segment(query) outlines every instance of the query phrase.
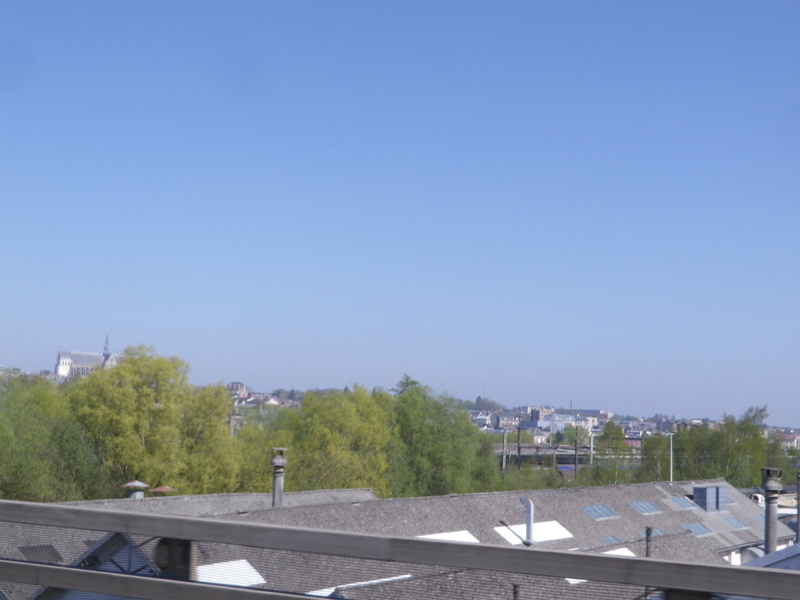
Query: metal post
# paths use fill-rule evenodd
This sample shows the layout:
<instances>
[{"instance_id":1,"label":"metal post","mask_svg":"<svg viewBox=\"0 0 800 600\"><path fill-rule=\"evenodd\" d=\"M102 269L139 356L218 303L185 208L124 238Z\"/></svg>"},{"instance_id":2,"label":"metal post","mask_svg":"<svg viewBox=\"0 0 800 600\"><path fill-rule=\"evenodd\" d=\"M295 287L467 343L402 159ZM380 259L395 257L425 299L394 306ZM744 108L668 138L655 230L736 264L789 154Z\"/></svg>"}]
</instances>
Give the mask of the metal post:
<instances>
[{"instance_id":1,"label":"metal post","mask_svg":"<svg viewBox=\"0 0 800 600\"><path fill-rule=\"evenodd\" d=\"M284 475L287 462L285 456L286 448L273 448L273 457L271 463L273 466L273 483L272 506L277 507L282 506L282 499L284 483Z\"/></svg>"},{"instance_id":2,"label":"metal post","mask_svg":"<svg viewBox=\"0 0 800 600\"><path fill-rule=\"evenodd\" d=\"M672 433L668 433L669 438L670 442L670 476L669 481L673 483L673 439L674 433L670 432Z\"/></svg>"},{"instance_id":3,"label":"metal post","mask_svg":"<svg viewBox=\"0 0 800 600\"><path fill-rule=\"evenodd\" d=\"M502 451L501 468L501 472L505 473L506 469L507 453L507 429L503 427L503 436Z\"/></svg>"},{"instance_id":4,"label":"metal post","mask_svg":"<svg viewBox=\"0 0 800 600\"><path fill-rule=\"evenodd\" d=\"M800 544L800 469L799 467L797 474L796 505L796 529L795 544Z\"/></svg>"},{"instance_id":5,"label":"metal post","mask_svg":"<svg viewBox=\"0 0 800 600\"><path fill-rule=\"evenodd\" d=\"M576 423L575 428L575 435L574 452L575 456L574 465L575 468L574 479L577 480L578 476L579 461L578 458L578 428Z\"/></svg>"},{"instance_id":6,"label":"metal post","mask_svg":"<svg viewBox=\"0 0 800 600\"><path fill-rule=\"evenodd\" d=\"M524 545L531 546L533 542L534 505L532 499L526 497L520 499L526 509L526 529L525 538L523 541Z\"/></svg>"},{"instance_id":7,"label":"metal post","mask_svg":"<svg viewBox=\"0 0 800 600\"><path fill-rule=\"evenodd\" d=\"M651 553L651 545L652 531L652 527L647 526L645 530L645 556L650 559ZM645 586L645 599L649 599L650 590L650 586Z\"/></svg>"}]
</instances>

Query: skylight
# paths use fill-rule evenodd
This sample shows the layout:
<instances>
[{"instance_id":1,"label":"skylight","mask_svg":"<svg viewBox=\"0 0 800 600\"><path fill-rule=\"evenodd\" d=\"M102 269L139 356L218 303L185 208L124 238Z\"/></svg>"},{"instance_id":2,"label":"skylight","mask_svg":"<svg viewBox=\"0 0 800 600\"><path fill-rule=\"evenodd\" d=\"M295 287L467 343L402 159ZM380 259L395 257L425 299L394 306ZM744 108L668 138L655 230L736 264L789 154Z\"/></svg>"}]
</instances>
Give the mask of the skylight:
<instances>
[{"instance_id":1,"label":"skylight","mask_svg":"<svg viewBox=\"0 0 800 600\"><path fill-rule=\"evenodd\" d=\"M619 516L604 504L598 504L594 505L583 506L582 509L591 517L596 520L601 520L615 518Z\"/></svg>"},{"instance_id":2,"label":"skylight","mask_svg":"<svg viewBox=\"0 0 800 600\"><path fill-rule=\"evenodd\" d=\"M728 523L737 529L747 529L748 527L747 525L738 519L733 517L731 518L726 519Z\"/></svg>"},{"instance_id":3,"label":"skylight","mask_svg":"<svg viewBox=\"0 0 800 600\"><path fill-rule=\"evenodd\" d=\"M644 515L658 514L662 512L656 505L649 501L634 501L630 502L631 506L639 512Z\"/></svg>"},{"instance_id":4,"label":"skylight","mask_svg":"<svg viewBox=\"0 0 800 600\"><path fill-rule=\"evenodd\" d=\"M692 533L693 535L698 536L707 535L713 533L705 524L697 522L697 523L684 524L683 527Z\"/></svg>"},{"instance_id":5,"label":"skylight","mask_svg":"<svg viewBox=\"0 0 800 600\"><path fill-rule=\"evenodd\" d=\"M672 500L681 508L693 508L697 506L685 496L672 497Z\"/></svg>"},{"instance_id":6,"label":"skylight","mask_svg":"<svg viewBox=\"0 0 800 600\"><path fill-rule=\"evenodd\" d=\"M604 539L605 543L611 545L620 543L621 541L620 539L613 535L605 535L607 536L603 536L603 541Z\"/></svg>"}]
</instances>

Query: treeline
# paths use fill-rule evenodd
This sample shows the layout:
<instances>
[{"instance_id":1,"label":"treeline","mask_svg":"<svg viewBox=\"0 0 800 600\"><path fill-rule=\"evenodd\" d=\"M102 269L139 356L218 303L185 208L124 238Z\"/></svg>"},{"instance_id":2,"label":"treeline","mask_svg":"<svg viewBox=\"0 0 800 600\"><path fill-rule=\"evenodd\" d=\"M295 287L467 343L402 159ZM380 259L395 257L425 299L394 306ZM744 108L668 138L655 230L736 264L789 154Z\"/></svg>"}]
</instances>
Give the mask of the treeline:
<instances>
[{"instance_id":1,"label":"treeline","mask_svg":"<svg viewBox=\"0 0 800 600\"><path fill-rule=\"evenodd\" d=\"M0 397L0 497L36 501L60 501L122 496L124 483L137 479L153 487L167 485L183 493L270 492L272 480L272 447L288 447L285 487L287 491L348 487L370 487L380 496L432 495L496 489L500 477L490 439L480 434L456 402L406 377L391 391L356 388L306 394L300 409L278 409L253 412L232 436L232 402L224 386L195 387L188 383L188 365L178 358L157 356L148 347L127 348L118 367L94 371L87 377L59 387L41 378L14 377L3 381Z\"/></svg>"},{"instance_id":2,"label":"treeline","mask_svg":"<svg viewBox=\"0 0 800 600\"><path fill-rule=\"evenodd\" d=\"M726 416L718 423L679 431L674 434L672 451L674 479L685 480L722 477L734 486L741 487L760 486L762 479L761 469L765 467L782 468L784 485L795 484L800 456L796 449L784 450L779 440L768 435L765 426L765 420L768 415L766 406L749 408L741 417ZM661 480L669 477L670 445L669 436L657 436L643 440L641 464L639 470L639 480Z\"/></svg>"},{"instance_id":3,"label":"treeline","mask_svg":"<svg viewBox=\"0 0 800 600\"><path fill-rule=\"evenodd\" d=\"M621 429L611 421L595 439L594 463L567 475L554 465L536 469L512 466L501 474L492 436L477 431L460 403L406 376L391 390L361 388L305 394L300 408L261 408L235 417L228 391L221 385L197 387L188 383L188 365L178 358L158 356L146 347L127 348L119 365L59 387L42 378L11 377L0 382L0 497L8 500L57 501L121 497L123 484L136 479L153 487L168 485L183 494L270 491L272 482L272 447L287 447L286 491L332 488L365 487L384 497L413 496L665 480L669 478L669 437L645 438L640 456L627 447ZM740 419L726 418L718 428L703 427L676 433L673 439L673 469L675 480L723 477L736 486L759 485L761 466L784 467L784 481L794 481L797 453L784 454L779 443L762 435L766 409L751 409Z\"/></svg>"},{"instance_id":4,"label":"treeline","mask_svg":"<svg viewBox=\"0 0 800 600\"><path fill-rule=\"evenodd\" d=\"M660 434L644 438L640 450L628 446L622 428L613 421L607 423L600 434L594 437L594 455L589 465L579 465L578 472L555 475L556 464L529 474L533 477L532 486L608 485L670 480L670 475L677 481L717 478L723 478L736 487L755 487L761 484L763 466L783 469L783 482L794 485L800 460L800 453L793 449L785 451L778 440L768 435L764 423L767 416L767 407L750 407L739 419L727 415L719 422L682 430L672 434L672 446L670 450L670 435ZM561 443L572 448L577 438L578 445L585 448L590 442L586 430L567 427L561 435ZM514 474L515 466L511 464L512 477L525 478L525 473Z\"/></svg>"}]
</instances>

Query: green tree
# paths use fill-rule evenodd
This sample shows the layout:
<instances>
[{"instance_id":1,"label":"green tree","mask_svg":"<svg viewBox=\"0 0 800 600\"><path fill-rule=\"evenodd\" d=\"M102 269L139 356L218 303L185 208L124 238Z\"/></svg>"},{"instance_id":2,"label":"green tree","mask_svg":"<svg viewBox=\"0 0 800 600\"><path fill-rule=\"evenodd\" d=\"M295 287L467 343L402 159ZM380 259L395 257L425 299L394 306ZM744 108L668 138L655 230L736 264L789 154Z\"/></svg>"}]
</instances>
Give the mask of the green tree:
<instances>
[{"instance_id":1,"label":"green tree","mask_svg":"<svg viewBox=\"0 0 800 600\"><path fill-rule=\"evenodd\" d=\"M355 386L354 390L322 395L310 394L305 396L297 417L288 421L290 429L290 452L291 468L287 469L286 490L364 487L370 487L377 495L384 496L389 492L387 452L390 442L389 416L378 402L361 386Z\"/></svg>"},{"instance_id":2,"label":"green tree","mask_svg":"<svg viewBox=\"0 0 800 600\"><path fill-rule=\"evenodd\" d=\"M185 454L185 468L182 478L186 487L196 493L217 493L234 491L238 485L239 446L230 433L231 403L227 390L220 385L192 389L191 398L183 408L180 429L182 449Z\"/></svg>"},{"instance_id":3,"label":"green tree","mask_svg":"<svg viewBox=\"0 0 800 600\"><path fill-rule=\"evenodd\" d=\"M46 379L18 377L4 383L0 389L0 442L4 450L0 457L0 494L7 499L39 501L56 501L77 500L94 497L103 484L98 474L98 461L87 441L84 431L71 415L67 403L56 387Z\"/></svg>"},{"instance_id":4,"label":"green tree","mask_svg":"<svg viewBox=\"0 0 800 600\"><path fill-rule=\"evenodd\" d=\"M589 442L589 432L584 428L567 425L561 433L559 434L561 439L560 442L564 445L570 447L576 446L576 440L579 447L587 446Z\"/></svg>"},{"instance_id":5,"label":"green tree","mask_svg":"<svg viewBox=\"0 0 800 600\"><path fill-rule=\"evenodd\" d=\"M499 471L490 440L481 436L465 412L458 407L455 400L445 395L437 396L428 388L406 375L397 385L391 402L392 412L392 425L397 444L391 457L392 494L396 496L436 495L494 489L498 482Z\"/></svg>"},{"instance_id":6,"label":"green tree","mask_svg":"<svg viewBox=\"0 0 800 600\"><path fill-rule=\"evenodd\" d=\"M243 492L268 492L272 490L272 448L281 447L289 447L289 474L291 474L293 457L292 440L292 432L297 428L294 422L299 419L299 411L292 408L270 407L260 407L258 411L247 416L244 425L234 437L238 447L237 455L240 459L237 490Z\"/></svg>"},{"instance_id":7,"label":"green tree","mask_svg":"<svg viewBox=\"0 0 800 600\"><path fill-rule=\"evenodd\" d=\"M723 477L734 486L743 487L758 485L761 480L761 468L766 466L785 467L790 464L777 441L764 436L764 422L768 414L765 407L751 407L738 419L728 415L712 427L707 425L679 431L674 437L674 449L677 479L693 479Z\"/></svg>"},{"instance_id":8,"label":"green tree","mask_svg":"<svg viewBox=\"0 0 800 600\"><path fill-rule=\"evenodd\" d=\"M669 480L669 462L670 458L669 451L669 435L658 434L644 438L642 444L640 465L635 475L636 481L641 482L664 481Z\"/></svg>"},{"instance_id":9,"label":"green tree","mask_svg":"<svg viewBox=\"0 0 800 600\"><path fill-rule=\"evenodd\" d=\"M106 477L115 487L133 479L141 480L153 486L169 485L187 493L199 491L225 491L234 487L236 461L231 459L230 446L224 439L228 426L229 398L220 385L199 390L188 384L188 366L180 358L158 356L148 347L132 347L125 350L119 364L112 369L94 371L86 378L73 383L68 391L73 412L86 430L96 452L102 462Z\"/></svg>"},{"instance_id":10,"label":"green tree","mask_svg":"<svg viewBox=\"0 0 800 600\"><path fill-rule=\"evenodd\" d=\"M595 485L608 485L626 482L630 479L630 450L626 444L623 429L612 420L608 420L600 435L596 437L595 446L595 461L591 472L592 480Z\"/></svg>"}]
</instances>

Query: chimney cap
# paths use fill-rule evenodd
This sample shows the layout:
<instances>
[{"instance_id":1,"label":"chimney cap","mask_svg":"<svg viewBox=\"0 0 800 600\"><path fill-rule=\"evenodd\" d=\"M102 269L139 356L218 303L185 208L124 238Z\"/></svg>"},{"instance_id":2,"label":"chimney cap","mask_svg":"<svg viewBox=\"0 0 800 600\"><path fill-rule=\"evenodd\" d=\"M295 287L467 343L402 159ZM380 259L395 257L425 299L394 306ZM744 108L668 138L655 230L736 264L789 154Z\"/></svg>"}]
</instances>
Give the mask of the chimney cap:
<instances>
[{"instance_id":1,"label":"chimney cap","mask_svg":"<svg viewBox=\"0 0 800 600\"><path fill-rule=\"evenodd\" d=\"M780 479L783 469L777 468L766 467L762 469L763 482L762 484L764 491L781 491L783 488Z\"/></svg>"},{"instance_id":2,"label":"chimney cap","mask_svg":"<svg viewBox=\"0 0 800 600\"><path fill-rule=\"evenodd\" d=\"M277 447L272 449L273 453L273 457L271 463L274 467L285 467L287 464L287 460L285 456L286 448L281 447Z\"/></svg>"},{"instance_id":3,"label":"chimney cap","mask_svg":"<svg viewBox=\"0 0 800 600\"><path fill-rule=\"evenodd\" d=\"M122 485L121 487L126 488L133 488L144 489L150 487L149 484L147 484L137 480L133 480L135 481L132 481Z\"/></svg>"}]
</instances>

